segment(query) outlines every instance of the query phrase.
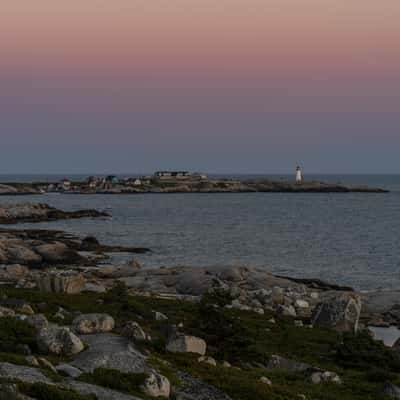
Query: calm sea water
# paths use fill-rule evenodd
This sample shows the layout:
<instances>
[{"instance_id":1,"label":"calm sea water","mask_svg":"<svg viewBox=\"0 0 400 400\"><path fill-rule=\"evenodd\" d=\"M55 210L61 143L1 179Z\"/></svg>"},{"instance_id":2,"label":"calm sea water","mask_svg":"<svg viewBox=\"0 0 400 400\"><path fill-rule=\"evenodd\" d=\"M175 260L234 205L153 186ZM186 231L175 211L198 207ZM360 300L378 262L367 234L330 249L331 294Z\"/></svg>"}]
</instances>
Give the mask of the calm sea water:
<instances>
[{"instance_id":1,"label":"calm sea water","mask_svg":"<svg viewBox=\"0 0 400 400\"><path fill-rule=\"evenodd\" d=\"M137 257L147 266L152 267L163 265L192 265L196 266L237 263L262 266L276 273L294 276L319 278L341 284L351 285L359 289L400 288L400 175L351 176L330 176L309 177L319 180L376 186L387 188L393 192L386 194L275 194L270 193L216 194L203 194L87 195L50 195L15 198L0 197L0 203L29 200L47 203L66 210L85 208L105 209L111 211L113 218L64 221L17 226L56 229L60 229L83 235L94 235L105 243L150 247L154 252ZM31 177L13 177L8 181L29 181Z\"/></svg>"}]
</instances>

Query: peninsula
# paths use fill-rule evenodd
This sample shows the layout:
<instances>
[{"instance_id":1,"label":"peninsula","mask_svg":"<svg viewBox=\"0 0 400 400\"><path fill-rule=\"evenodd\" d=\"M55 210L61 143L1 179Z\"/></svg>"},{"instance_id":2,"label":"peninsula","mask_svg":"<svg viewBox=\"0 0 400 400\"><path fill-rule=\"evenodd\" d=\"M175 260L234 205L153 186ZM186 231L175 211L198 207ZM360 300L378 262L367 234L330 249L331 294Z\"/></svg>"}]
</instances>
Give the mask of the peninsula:
<instances>
[{"instance_id":1,"label":"peninsula","mask_svg":"<svg viewBox=\"0 0 400 400\"><path fill-rule=\"evenodd\" d=\"M19 195L53 193L80 194L126 194L161 193L247 193L264 192L287 193L349 193L353 192L368 193L384 193L389 192L382 188L354 185L346 185L339 183L330 183L315 181L298 180L294 181L259 179L233 179L209 177L203 174L192 173L185 171L160 171L150 176L121 178L112 175L105 177L98 177L92 176L83 181L74 182L66 178L59 182L8 183L0 185L0 195Z\"/></svg>"}]
</instances>

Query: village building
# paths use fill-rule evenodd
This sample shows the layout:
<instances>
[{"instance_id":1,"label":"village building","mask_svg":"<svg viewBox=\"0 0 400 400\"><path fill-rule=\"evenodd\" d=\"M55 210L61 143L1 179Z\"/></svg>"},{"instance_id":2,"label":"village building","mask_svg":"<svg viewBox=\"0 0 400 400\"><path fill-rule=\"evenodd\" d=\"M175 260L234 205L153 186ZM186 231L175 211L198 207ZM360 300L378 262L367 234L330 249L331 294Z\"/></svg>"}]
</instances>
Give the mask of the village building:
<instances>
[{"instance_id":1,"label":"village building","mask_svg":"<svg viewBox=\"0 0 400 400\"><path fill-rule=\"evenodd\" d=\"M70 180L66 178L65 178L61 181L60 186L61 190L68 191L71 189L72 184Z\"/></svg>"},{"instance_id":2,"label":"village building","mask_svg":"<svg viewBox=\"0 0 400 400\"><path fill-rule=\"evenodd\" d=\"M178 178L183 178L190 177L191 175L191 173L187 171L158 171L153 175L156 177L161 179Z\"/></svg>"}]
</instances>

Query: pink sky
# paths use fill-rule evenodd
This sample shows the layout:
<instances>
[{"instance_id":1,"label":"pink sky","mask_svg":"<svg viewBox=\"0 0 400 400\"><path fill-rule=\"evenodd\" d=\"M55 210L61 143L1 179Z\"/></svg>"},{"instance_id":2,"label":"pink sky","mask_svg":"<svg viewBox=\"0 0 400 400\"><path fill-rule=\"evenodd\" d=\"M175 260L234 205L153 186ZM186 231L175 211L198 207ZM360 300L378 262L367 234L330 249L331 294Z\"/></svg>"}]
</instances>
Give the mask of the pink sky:
<instances>
[{"instance_id":1,"label":"pink sky","mask_svg":"<svg viewBox=\"0 0 400 400\"><path fill-rule=\"evenodd\" d=\"M295 162L309 163L311 168L335 172L334 158L326 165L320 165L329 149L348 149L350 158L360 160L353 170L382 169L400 170L400 165L394 160L382 165L368 166L371 152L377 148L383 155L382 141L388 145L388 151L400 143L400 50L400 1L396 0L201 0L71 0L62 2L51 0L13 0L0 5L0 107L2 146L9 153L15 149L17 139L45 141L48 151L55 151L60 145L73 147L76 136L86 143L99 143L98 153L104 155L105 147L112 144L117 152L127 145L138 144L140 153L154 151L154 145L169 137L168 144L178 153L198 153L200 142L214 140L218 155L229 153L220 165L214 160L215 169L248 170L250 159L235 164L236 156L243 149L257 153L261 145L282 156L282 166L260 160L251 168L280 169L291 168L292 152L298 151ZM83 169L98 168L101 157L81 163ZM163 156L164 167L175 166L176 156ZM115 168L141 168L139 164L117 164ZM349 137L362 139L362 146L357 148ZM11 160L3 158L5 164L0 166L9 170ZM207 168L195 163L187 167ZM179 165L188 163L184 156ZM349 158L347 169L353 169ZM313 143L319 146L310 152ZM68 165L66 159L60 168Z\"/></svg>"}]
</instances>

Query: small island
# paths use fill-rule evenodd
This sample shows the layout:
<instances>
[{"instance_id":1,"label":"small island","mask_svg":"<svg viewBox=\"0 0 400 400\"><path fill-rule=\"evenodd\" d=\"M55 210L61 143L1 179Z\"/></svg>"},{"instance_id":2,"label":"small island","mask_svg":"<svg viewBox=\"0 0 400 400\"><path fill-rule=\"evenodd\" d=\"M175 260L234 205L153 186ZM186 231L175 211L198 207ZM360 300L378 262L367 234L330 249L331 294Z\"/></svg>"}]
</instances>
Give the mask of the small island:
<instances>
[{"instance_id":1,"label":"small island","mask_svg":"<svg viewBox=\"0 0 400 400\"><path fill-rule=\"evenodd\" d=\"M204 174L181 171L159 171L149 176L120 178L113 175L105 177L90 176L83 181L75 182L67 178L57 182L9 183L0 185L0 195L20 195L54 193L77 194L132 194L155 193L253 193L257 192L286 193L388 193L387 189L356 185L346 185L339 183L330 183L304 180L297 169L295 181L259 179L234 179L210 177Z\"/></svg>"}]
</instances>

